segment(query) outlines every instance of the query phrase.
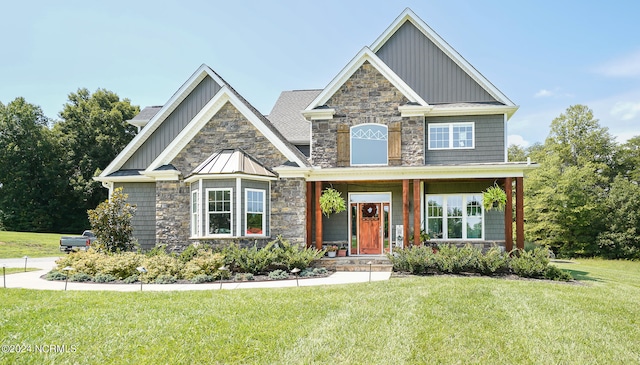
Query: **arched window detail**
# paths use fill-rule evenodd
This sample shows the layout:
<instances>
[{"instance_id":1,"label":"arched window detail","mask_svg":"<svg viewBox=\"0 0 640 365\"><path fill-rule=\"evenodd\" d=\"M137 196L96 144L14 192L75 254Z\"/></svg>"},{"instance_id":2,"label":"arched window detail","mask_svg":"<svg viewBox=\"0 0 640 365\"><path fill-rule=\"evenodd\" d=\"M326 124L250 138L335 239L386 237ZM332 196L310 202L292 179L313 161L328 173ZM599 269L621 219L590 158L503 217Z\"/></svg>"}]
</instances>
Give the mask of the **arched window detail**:
<instances>
[{"instance_id":1,"label":"arched window detail","mask_svg":"<svg viewBox=\"0 0 640 365\"><path fill-rule=\"evenodd\" d=\"M350 138L351 140L351 165L388 165L388 130L387 126L379 124L361 124L351 128Z\"/></svg>"}]
</instances>

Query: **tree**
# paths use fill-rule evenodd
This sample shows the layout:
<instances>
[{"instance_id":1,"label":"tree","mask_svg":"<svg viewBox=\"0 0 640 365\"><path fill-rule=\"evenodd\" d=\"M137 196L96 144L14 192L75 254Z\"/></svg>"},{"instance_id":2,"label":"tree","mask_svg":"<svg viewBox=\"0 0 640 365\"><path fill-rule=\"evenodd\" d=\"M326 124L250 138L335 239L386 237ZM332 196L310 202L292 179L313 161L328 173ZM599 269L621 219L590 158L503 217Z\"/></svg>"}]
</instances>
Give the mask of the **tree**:
<instances>
[{"instance_id":1,"label":"tree","mask_svg":"<svg viewBox=\"0 0 640 365\"><path fill-rule=\"evenodd\" d=\"M513 144L508 147L508 161L513 162L519 162L526 161L528 155L526 149L518 145Z\"/></svg>"},{"instance_id":2,"label":"tree","mask_svg":"<svg viewBox=\"0 0 640 365\"><path fill-rule=\"evenodd\" d=\"M552 122L550 134L542 147L531 152L532 160L540 163L540 168L530 173L528 177L525 192L525 215L527 219L525 227L525 234L528 239L542 244L565 256L591 256L600 254L600 249L596 242L596 238L604 229L602 209L612 171L615 142L606 129L599 126L591 111L585 106L577 105L570 107Z\"/></svg>"},{"instance_id":3,"label":"tree","mask_svg":"<svg viewBox=\"0 0 640 365\"><path fill-rule=\"evenodd\" d=\"M635 136L627 141L626 143L620 146L616 154L618 173L640 185L640 136Z\"/></svg>"},{"instance_id":4,"label":"tree","mask_svg":"<svg viewBox=\"0 0 640 365\"><path fill-rule=\"evenodd\" d=\"M131 105L128 99L121 100L116 93L103 89L99 89L92 94L84 88L68 95L69 101L64 106L60 116L63 120L56 124L54 128L66 154L62 157L65 162L65 175L68 180L68 204L65 208L68 218L64 225L66 230L80 231L85 228L87 223L86 210L94 208L107 197L107 190L92 178L108 165L136 134L137 128L125 122L134 117L139 111L139 107Z\"/></svg>"},{"instance_id":5,"label":"tree","mask_svg":"<svg viewBox=\"0 0 640 365\"><path fill-rule=\"evenodd\" d=\"M601 249L601 254L608 258L615 258L640 259L640 186L635 182L631 181L625 177L617 176L613 182L604 206L606 230L599 235L597 241Z\"/></svg>"},{"instance_id":6,"label":"tree","mask_svg":"<svg viewBox=\"0 0 640 365\"><path fill-rule=\"evenodd\" d=\"M60 184L60 162L59 155L60 149L48 128L49 120L38 106L27 103L24 98L17 98L5 106L0 102L0 210L4 227L8 230L48 232L54 229L57 220L60 215L58 207L59 193L64 188Z\"/></svg>"},{"instance_id":7,"label":"tree","mask_svg":"<svg viewBox=\"0 0 640 365\"><path fill-rule=\"evenodd\" d=\"M135 247L136 243L133 237L133 228L131 221L136 210L136 206L127 203L128 194L123 193L122 187L114 190L112 198L101 203L93 210L89 210L88 214L92 230L96 236L96 247L103 248L109 252L124 251L130 251Z\"/></svg>"}]
</instances>

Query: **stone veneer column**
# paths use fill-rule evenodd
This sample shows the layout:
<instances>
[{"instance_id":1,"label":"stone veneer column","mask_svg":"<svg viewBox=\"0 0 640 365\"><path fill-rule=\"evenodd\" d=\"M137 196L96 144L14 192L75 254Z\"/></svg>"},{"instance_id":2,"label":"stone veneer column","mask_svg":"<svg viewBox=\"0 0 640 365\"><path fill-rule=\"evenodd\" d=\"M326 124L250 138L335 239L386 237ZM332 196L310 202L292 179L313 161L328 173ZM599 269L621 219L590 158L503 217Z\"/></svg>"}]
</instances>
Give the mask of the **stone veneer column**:
<instances>
[{"instance_id":1,"label":"stone veneer column","mask_svg":"<svg viewBox=\"0 0 640 365\"><path fill-rule=\"evenodd\" d=\"M304 179L300 178L294 179L280 179L271 183L271 237L274 238L281 235L293 244L299 244L302 248L305 244L306 230L306 183Z\"/></svg>"},{"instance_id":2,"label":"stone veneer column","mask_svg":"<svg viewBox=\"0 0 640 365\"><path fill-rule=\"evenodd\" d=\"M165 244L169 250L180 250L190 243L186 241L190 235L190 219L189 215L190 209L190 195L187 187L181 185L180 181L156 181L156 240L158 244Z\"/></svg>"}]
</instances>

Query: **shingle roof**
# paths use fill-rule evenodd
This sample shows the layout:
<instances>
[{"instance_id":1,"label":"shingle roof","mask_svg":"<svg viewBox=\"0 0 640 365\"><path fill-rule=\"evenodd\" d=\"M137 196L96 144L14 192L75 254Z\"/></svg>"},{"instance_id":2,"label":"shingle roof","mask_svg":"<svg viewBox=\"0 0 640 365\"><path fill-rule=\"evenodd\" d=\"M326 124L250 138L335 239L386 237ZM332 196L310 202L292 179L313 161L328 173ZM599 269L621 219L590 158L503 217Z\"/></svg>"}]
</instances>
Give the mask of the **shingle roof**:
<instances>
[{"instance_id":1,"label":"shingle roof","mask_svg":"<svg viewBox=\"0 0 640 365\"><path fill-rule=\"evenodd\" d=\"M135 121L133 120L138 121L138 120L143 121L149 121L162 108L162 106L147 106L139 113L130 120Z\"/></svg>"},{"instance_id":2,"label":"shingle roof","mask_svg":"<svg viewBox=\"0 0 640 365\"><path fill-rule=\"evenodd\" d=\"M310 142L310 122L305 119L301 113L323 90L294 90L292 91L283 91L280 95L269 115L267 117L271 122L287 140L295 144L304 144Z\"/></svg>"},{"instance_id":3,"label":"shingle roof","mask_svg":"<svg viewBox=\"0 0 640 365\"><path fill-rule=\"evenodd\" d=\"M226 149L215 153L194 169L190 175L215 174L233 174L238 173L261 176L274 177L278 177L275 173L269 169L263 166L249 155L240 149Z\"/></svg>"}]
</instances>

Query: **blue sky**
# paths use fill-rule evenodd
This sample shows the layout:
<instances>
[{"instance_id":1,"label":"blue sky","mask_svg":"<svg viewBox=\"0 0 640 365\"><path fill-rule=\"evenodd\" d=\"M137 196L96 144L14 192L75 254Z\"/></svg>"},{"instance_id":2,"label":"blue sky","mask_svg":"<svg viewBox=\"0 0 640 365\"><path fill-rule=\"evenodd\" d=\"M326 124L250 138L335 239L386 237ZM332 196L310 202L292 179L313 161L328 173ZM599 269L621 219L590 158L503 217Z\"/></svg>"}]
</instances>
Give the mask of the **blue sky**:
<instances>
[{"instance_id":1,"label":"blue sky","mask_svg":"<svg viewBox=\"0 0 640 365\"><path fill-rule=\"evenodd\" d=\"M443 1L303 1L107 1L39 1L21 0L3 4L0 31L3 41L0 47L0 102L5 104L20 96L42 108L48 117L57 118L69 93L86 86L90 91L106 88L142 107L163 104L203 62L213 68L262 113L267 115L282 90L323 88L363 47L371 44L405 8L409 7L487 78L521 108L508 123L510 141L524 146L544 140L548 134L550 122L570 105L585 104L592 108L600 123L622 142L640 133L640 4L636 1Z\"/></svg>"}]
</instances>

